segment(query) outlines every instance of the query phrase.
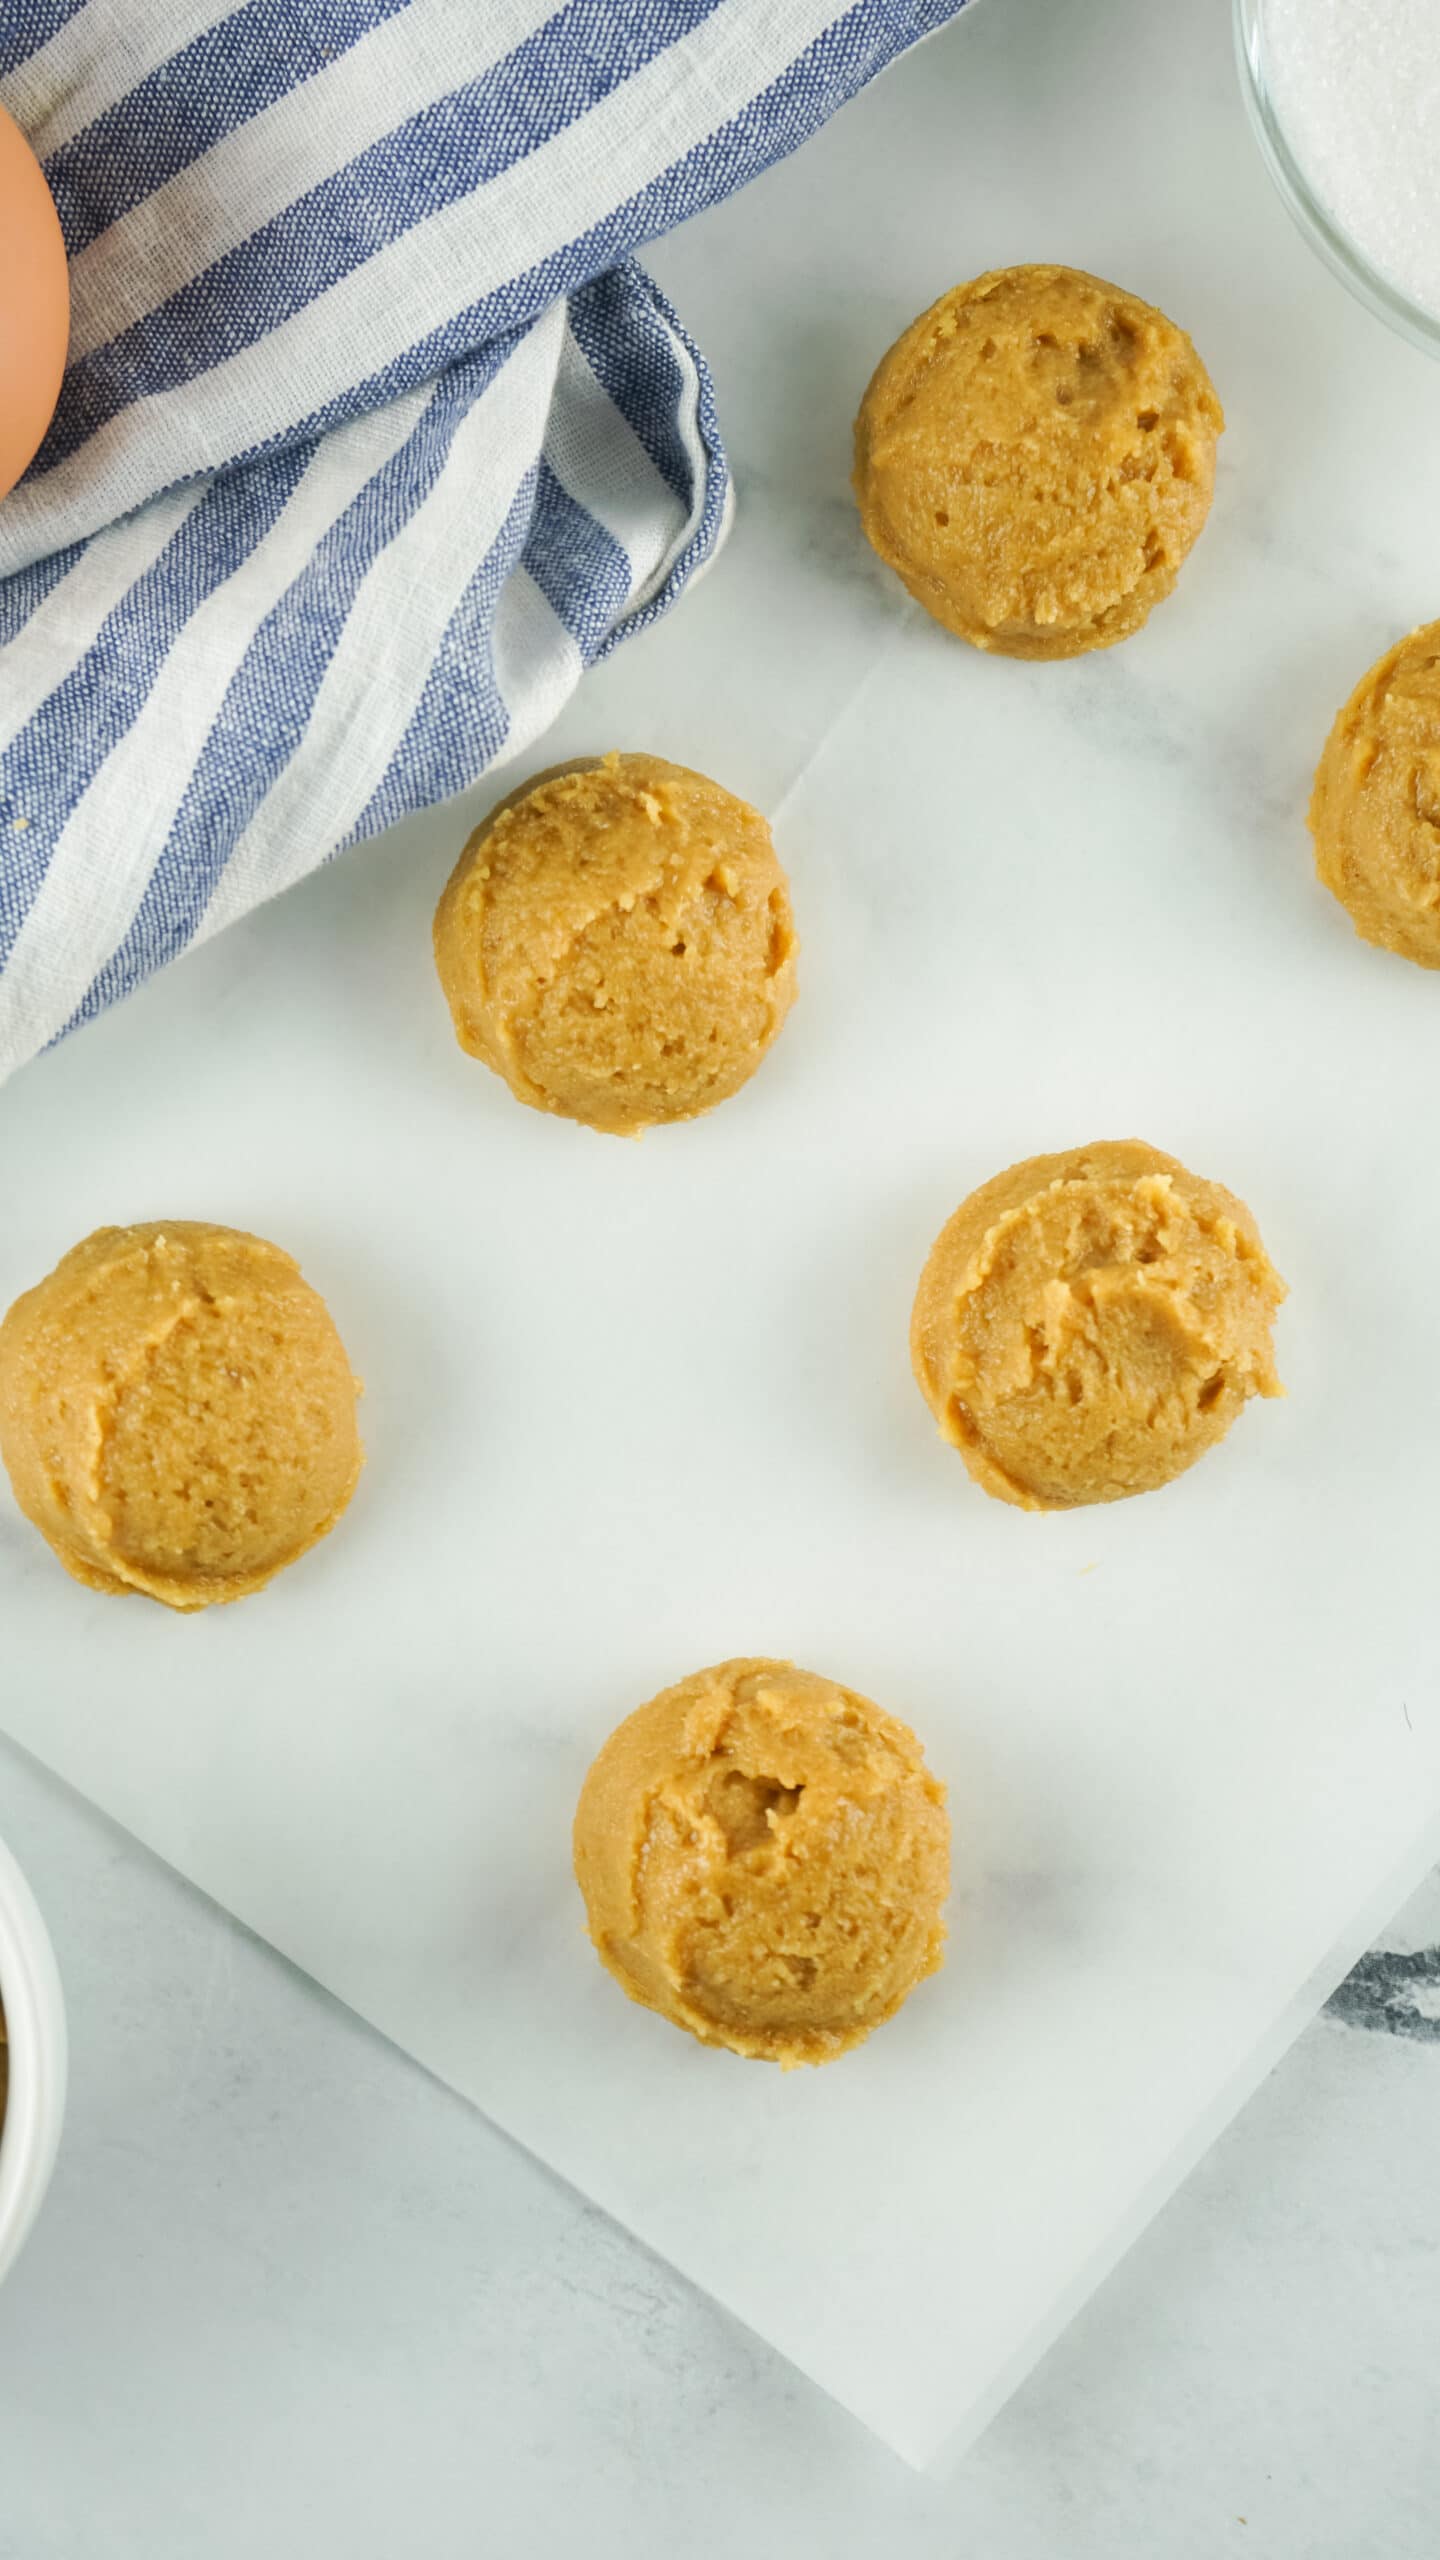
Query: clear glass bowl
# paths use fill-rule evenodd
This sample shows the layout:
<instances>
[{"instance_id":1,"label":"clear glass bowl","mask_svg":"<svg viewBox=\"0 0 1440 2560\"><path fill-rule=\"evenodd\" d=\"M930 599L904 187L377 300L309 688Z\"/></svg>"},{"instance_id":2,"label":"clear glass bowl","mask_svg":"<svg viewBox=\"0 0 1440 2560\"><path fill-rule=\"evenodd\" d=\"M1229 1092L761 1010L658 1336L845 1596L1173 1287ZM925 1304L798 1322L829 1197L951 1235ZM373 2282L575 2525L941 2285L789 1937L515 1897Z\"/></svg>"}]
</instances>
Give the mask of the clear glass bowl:
<instances>
[{"instance_id":1,"label":"clear glass bowl","mask_svg":"<svg viewBox=\"0 0 1440 2560\"><path fill-rule=\"evenodd\" d=\"M1265 0L1234 0L1235 43L1242 89L1256 136L1271 176L1294 221L1317 254L1360 301L1410 341L1440 358L1440 320L1381 273L1314 193L1292 149L1270 92L1265 49Z\"/></svg>"}]
</instances>

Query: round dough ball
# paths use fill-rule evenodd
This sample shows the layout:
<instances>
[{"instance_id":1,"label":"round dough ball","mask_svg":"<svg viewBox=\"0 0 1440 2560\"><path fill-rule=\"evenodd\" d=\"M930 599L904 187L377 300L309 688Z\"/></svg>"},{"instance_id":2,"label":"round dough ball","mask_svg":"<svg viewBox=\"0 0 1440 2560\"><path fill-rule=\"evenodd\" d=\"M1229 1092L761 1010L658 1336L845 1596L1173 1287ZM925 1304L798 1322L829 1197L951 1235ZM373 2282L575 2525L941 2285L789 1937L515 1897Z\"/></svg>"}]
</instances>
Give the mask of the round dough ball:
<instances>
[{"instance_id":1,"label":"round dough ball","mask_svg":"<svg viewBox=\"0 0 1440 2560\"><path fill-rule=\"evenodd\" d=\"M637 1134L656 1122L690 1119L737 1091L758 1067L794 1000L796 943L787 884L763 817L706 777L653 756L608 754L603 760L558 769L499 805L472 835L441 899L435 922L436 963L461 1046L500 1074L520 1101L609 1133Z\"/></svg>"},{"instance_id":2,"label":"round dough ball","mask_svg":"<svg viewBox=\"0 0 1440 2560\"><path fill-rule=\"evenodd\" d=\"M328 1311L287 1253L253 1235L201 1223L175 1222L102 1229L67 1254L51 1275L17 1301L0 1327L0 1448L20 1506L76 1580L105 1593L141 1592L177 1610L192 1611L254 1592L328 1533L348 1504L364 1461L356 1427L357 1384Z\"/></svg>"},{"instance_id":3,"label":"round dough ball","mask_svg":"<svg viewBox=\"0 0 1440 2560\"><path fill-rule=\"evenodd\" d=\"M1365 675L1335 719L1318 767L1309 813L1319 877L1346 908L1359 935L1426 968L1440 968L1440 626L1439 622L1417 629L1387 652Z\"/></svg>"},{"instance_id":4,"label":"round dough ball","mask_svg":"<svg viewBox=\"0 0 1440 2560\"><path fill-rule=\"evenodd\" d=\"M574 1826L575 1866L597 1952L628 1994L705 2042L789 2066L829 2061L858 2044L942 1963L950 1832L943 1786L928 1772L916 1736L865 1698L780 1660L738 1659L690 1676L634 1713L612 1733L587 1775Z\"/></svg>"},{"instance_id":5,"label":"round dough ball","mask_svg":"<svg viewBox=\"0 0 1440 2560\"><path fill-rule=\"evenodd\" d=\"M919 1284L910 1331L915 1375L941 1429L985 1491L1028 1510L1053 1510L1124 1498L1166 1484L1221 1439L1249 1396L1282 1394L1272 1358L1271 1321L1287 1290L1265 1255L1253 1218L1242 1202L1141 1141L1108 1142L1021 1162L975 1191L952 1216L930 1254Z\"/></svg>"},{"instance_id":6,"label":"round dough ball","mask_svg":"<svg viewBox=\"0 0 1440 2560\"><path fill-rule=\"evenodd\" d=\"M1061 658L1109 645L1133 633L1170 589L1209 512L1223 411L1191 340L1159 311L1113 285L1076 270L1043 264L995 271L951 290L915 321L884 357L865 395L857 420L854 482L865 531L875 549L932 617L980 648L1022 658Z\"/></svg>"}]
</instances>

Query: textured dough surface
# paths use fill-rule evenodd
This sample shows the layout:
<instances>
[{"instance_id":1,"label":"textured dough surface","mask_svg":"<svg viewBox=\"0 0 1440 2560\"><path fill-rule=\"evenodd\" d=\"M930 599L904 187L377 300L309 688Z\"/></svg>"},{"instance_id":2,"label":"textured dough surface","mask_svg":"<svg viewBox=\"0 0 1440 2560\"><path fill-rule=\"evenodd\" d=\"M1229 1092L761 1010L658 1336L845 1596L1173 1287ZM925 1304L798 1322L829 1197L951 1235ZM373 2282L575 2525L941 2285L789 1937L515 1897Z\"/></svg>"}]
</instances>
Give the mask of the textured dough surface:
<instances>
[{"instance_id":1,"label":"textured dough surface","mask_svg":"<svg viewBox=\"0 0 1440 2560\"><path fill-rule=\"evenodd\" d=\"M859 1695L783 1661L741 1658L690 1676L631 1715L608 1739L586 1778L574 1825L575 1866L597 1952L629 1995L708 2043L787 2066L829 2061L864 2040L942 1960L949 1875L949 1825L943 1787L928 1771L914 1733Z\"/></svg>"},{"instance_id":2,"label":"textured dough surface","mask_svg":"<svg viewBox=\"0 0 1440 2560\"><path fill-rule=\"evenodd\" d=\"M350 1500L363 1463L355 1413L357 1386L329 1312L287 1253L253 1235L201 1223L175 1222L102 1229L68 1253L50 1276L16 1302L0 1327L0 1449L21 1507L75 1579L103 1592L140 1592L185 1612L252 1593L331 1530Z\"/></svg>"},{"instance_id":3,"label":"textured dough surface","mask_svg":"<svg viewBox=\"0 0 1440 2560\"><path fill-rule=\"evenodd\" d=\"M1166 1484L1222 1438L1250 1395L1278 1396L1270 1329L1286 1289L1264 1252L1253 1217L1240 1200L1144 1143L1133 1139L1028 1159L979 1188L956 1212L933 1247L919 1284L910 1333L915 1375L941 1429L985 1491L1027 1509L1050 1510L1119 1499Z\"/></svg>"},{"instance_id":4,"label":"textured dough surface","mask_svg":"<svg viewBox=\"0 0 1440 2560\"><path fill-rule=\"evenodd\" d=\"M1337 716L1318 765L1309 813L1319 877L1348 911L1359 935L1427 968L1440 968L1440 626L1439 622L1417 629L1387 652L1365 675Z\"/></svg>"},{"instance_id":5,"label":"textured dough surface","mask_svg":"<svg viewBox=\"0 0 1440 2560\"><path fill-rule=\"evenodd\" d=\"M866 392L856 423L854 483L866 535L926 611L981 649L1027 658L1059 658L1110 645L1136 630L1173 585L1209 511L1223 410L1190 338L1158 310L1101 279L1064 267L1037 265L995 271L953 289L916 320L883 358Z\"/></svg>"},{"instance_id":6,"label":"textured dough surface","mask_svg":"<svg viewBox=\"0 0 1440 2560\"><path fill-rule=\"evenodd\" d=\"M436 962L461 1047L499 1073L521 1101L614 1134L638 1134L653 1123L692 1118L735 1092L753 1074L785 1018L794 995L796 946L788 887L761 814L704 776L647 754L611 755L597 763L560 769L500 805L471 836L439 904L435 925Z\"/></svg>"}]
</instances>

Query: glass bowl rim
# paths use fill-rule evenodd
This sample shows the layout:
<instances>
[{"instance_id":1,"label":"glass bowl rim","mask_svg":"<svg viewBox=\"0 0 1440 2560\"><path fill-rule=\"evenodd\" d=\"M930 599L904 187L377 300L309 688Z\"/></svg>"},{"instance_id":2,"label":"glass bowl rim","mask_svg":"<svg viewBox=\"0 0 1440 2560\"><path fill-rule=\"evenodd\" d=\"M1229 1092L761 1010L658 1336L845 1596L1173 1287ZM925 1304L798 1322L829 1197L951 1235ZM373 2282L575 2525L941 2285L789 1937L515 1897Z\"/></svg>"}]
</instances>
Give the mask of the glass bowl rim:
<instances>
[{"instance_id":1,"label":"glass bowl rim","mask_svg":"<svg viewBox=\"0 0 1440 2560\"><path fill-rule=\"evenodd\" d=\"M1294 154L1269 89L1265 67L1264 0L1233 0L1234 41L1241 85L1250 120L1272 180L1292 219L1320 258L1362 303L1404 337L1440 359L1440 316L1429 311L1388 279L1372 262L1317 196Z\"/></svg>"}]
</instances>

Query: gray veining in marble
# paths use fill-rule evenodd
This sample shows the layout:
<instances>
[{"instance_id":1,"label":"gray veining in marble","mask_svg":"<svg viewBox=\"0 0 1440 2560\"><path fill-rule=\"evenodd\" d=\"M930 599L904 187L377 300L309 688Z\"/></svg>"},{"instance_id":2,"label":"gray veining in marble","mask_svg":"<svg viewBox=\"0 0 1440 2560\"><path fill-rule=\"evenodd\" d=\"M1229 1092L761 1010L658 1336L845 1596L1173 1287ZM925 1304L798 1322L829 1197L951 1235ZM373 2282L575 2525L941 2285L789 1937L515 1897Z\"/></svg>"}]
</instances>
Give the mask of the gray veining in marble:
<instances>
[{"instance_id":1,"label":"gray veining in marble","mask_svg":"<svg viewBox=\"0 0 1440 2560\"><path fill-rule=\"evenodd\" d=\"M567 2560L582 2529L589 2559L858 2560L1245 2560L1432 2560L1440 2495L1432 2380L1440 2358L1440 2057L1432 2044L1319 2019L947 2483L914 2476L752 2337L22 1756L0 1744L0 1822L50 1915L71 2002L74 2082L66 2146L44 2219L0 2301L0 2560L516 2560ZM1440 1877L1384 1937L1403 1952L1440 1935Z\"/></svg>"}]
</instances>

